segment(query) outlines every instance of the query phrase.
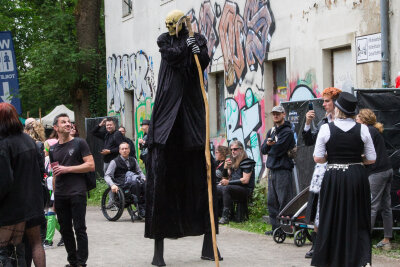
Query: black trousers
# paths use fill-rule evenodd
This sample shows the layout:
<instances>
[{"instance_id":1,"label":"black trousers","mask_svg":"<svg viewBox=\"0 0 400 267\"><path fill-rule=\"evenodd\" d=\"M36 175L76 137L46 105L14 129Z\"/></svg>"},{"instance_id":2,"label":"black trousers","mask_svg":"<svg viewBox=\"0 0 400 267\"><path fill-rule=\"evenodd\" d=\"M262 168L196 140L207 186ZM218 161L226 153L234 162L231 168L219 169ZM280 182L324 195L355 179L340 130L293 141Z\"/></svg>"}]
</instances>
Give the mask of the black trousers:
<instances>
[{"instance_id":1,"label":"black trousers","mask_svg":"<svg viewBox=\"0 0 400 267\"><path fill-rule=\"evenodd\" d=\"M60 230L65 246L68 255L67 259L70 265L75 266L81 265L86 267L86 262L88 258L88 239L86 231L85 214L86 216L86 196L80 195L75 195L67 198L55 196L55 207L57 212L57 216L60 226ZM74 230L76 236L76 240L75 242Z\"/></svg>"},{"instance_id":2,"label":"black trousers","mask_svg":"<svg viewBox=\"0 0 400 267\"><path fill-rule=\"evenodd\" d=\"M243 201L246 201L248 197L249 192L247 187L239 185L228 185L226 186L220 185L217 186L218 196L220 197L222 196L223 203L223 207L226 208L231 208L233 199L234 200Z\"/></svg>"}]
</instances>

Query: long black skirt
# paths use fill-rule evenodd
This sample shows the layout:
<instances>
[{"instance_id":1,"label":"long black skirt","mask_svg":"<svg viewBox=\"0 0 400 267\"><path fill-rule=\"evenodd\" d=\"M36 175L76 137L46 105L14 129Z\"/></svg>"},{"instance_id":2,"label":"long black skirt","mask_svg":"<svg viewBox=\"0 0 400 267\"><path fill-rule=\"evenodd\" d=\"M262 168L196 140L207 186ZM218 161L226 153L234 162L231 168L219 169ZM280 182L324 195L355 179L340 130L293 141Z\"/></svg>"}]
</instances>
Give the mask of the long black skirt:
<instances>
[{"instance_id":1,"label":"long black skirt","mask_svg":"<svg viewBox=\"0 0 400 267\"><path fill-rule=\"evenodd\" d=\"M146 167L147 171L146 200L145 237L154 239L171 238L179 238L187 236L196 236L211 232L208 197L206 164L204 148L195 148L189 149L181 147L178 133L176 131L171 134L169 142L165 145L154 145L150 150ZM216 228L218 233L217 199L215 178L215 166L211 165L215 221Z\"/></svg>"},{"instance_id":2,"label":"long black skirt","mask_svg":"<svg viewBox=\"0 0 400 267\"><path fill-rule=\"evenodd\" d=\"M325 174L322 184L320 194L320 221L313 258L311 264L312 266L349 267L354 267L363 266L371 262L371 243L370 230L371 198L368 177L364 166L360 165L351 165L347 170L339 169L328 169Z\"/></svg>"}]
</instances>

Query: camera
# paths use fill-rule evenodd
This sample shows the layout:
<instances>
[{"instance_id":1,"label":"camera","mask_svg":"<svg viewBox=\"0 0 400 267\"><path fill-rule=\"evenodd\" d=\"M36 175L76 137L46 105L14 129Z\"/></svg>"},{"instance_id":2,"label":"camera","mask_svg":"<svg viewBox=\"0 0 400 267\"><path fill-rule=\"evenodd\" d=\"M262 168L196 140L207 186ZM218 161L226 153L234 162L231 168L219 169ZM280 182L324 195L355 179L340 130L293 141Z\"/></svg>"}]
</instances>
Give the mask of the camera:
<instances>
[{"instance_id":1,"label":"camera","mask_svg":"<svg viewBox=\"0 0 400 267\"><path fill-rule=\"evenodd\" d=\"M310 101L308 105L308 110L313 110L313 105L311 101Z\"/></svg>"}]
</instances>

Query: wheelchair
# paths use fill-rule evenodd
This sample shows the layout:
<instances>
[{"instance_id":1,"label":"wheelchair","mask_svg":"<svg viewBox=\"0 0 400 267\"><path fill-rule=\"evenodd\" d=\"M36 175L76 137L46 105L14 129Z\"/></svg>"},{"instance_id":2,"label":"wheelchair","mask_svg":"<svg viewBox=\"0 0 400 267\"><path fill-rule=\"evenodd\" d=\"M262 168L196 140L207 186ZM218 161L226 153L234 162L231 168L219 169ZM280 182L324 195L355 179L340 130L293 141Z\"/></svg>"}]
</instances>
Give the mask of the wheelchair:
<instances>
[{"instance_id":1,"label":"wheelchair","mask_svg":"<svg viewBox=\"0 0 400 267\"><path fill-rule=\"evenodd\" d=\"M117 221L121 217L123 213L125 208L127 209L133 223L138 217L138 209L134 203L135 195L131 194L129 188L122 188L120 187L117 193L112 193L109 186L104 192L102 196L101 205L101 209L103 214L107 220L112 221ZM113 200L109 198L111 193L113 197L112 196Z\"/></svg>"}]
</instances>

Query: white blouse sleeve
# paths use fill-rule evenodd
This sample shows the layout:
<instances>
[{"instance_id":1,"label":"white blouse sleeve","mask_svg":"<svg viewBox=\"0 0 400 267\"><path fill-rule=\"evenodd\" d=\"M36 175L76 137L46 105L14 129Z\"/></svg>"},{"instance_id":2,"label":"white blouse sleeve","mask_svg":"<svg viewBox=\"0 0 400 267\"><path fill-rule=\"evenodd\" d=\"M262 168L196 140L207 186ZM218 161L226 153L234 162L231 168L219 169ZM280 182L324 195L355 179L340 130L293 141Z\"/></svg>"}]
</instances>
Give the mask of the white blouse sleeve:
<instances>
[{"instance_id":1,"label":"white blouse sleeve","mask_svg":"<svg viewBox=\"0 0 400 267\"><path fill-rule=\"evenodd\" d=\"M364 143L364 154L367 160L376 160L376 152L374 146L369 130L367 126L362 124L361 127L361 138Z\"/></svg>"},{"instance_id":2,"label":"white blouse sleeve","mask_svg":"<svg viewBox=\"0 0 400 267\"><path fill-rule=\"evenodd\" d=\"M323 124L320 129L318 134L316 142L314 151L313 156L318 157L324 157L326 152L326 143L329 141L330 137L330 132L329 125L327 124Z\"/></svg>"}]
</instances>

